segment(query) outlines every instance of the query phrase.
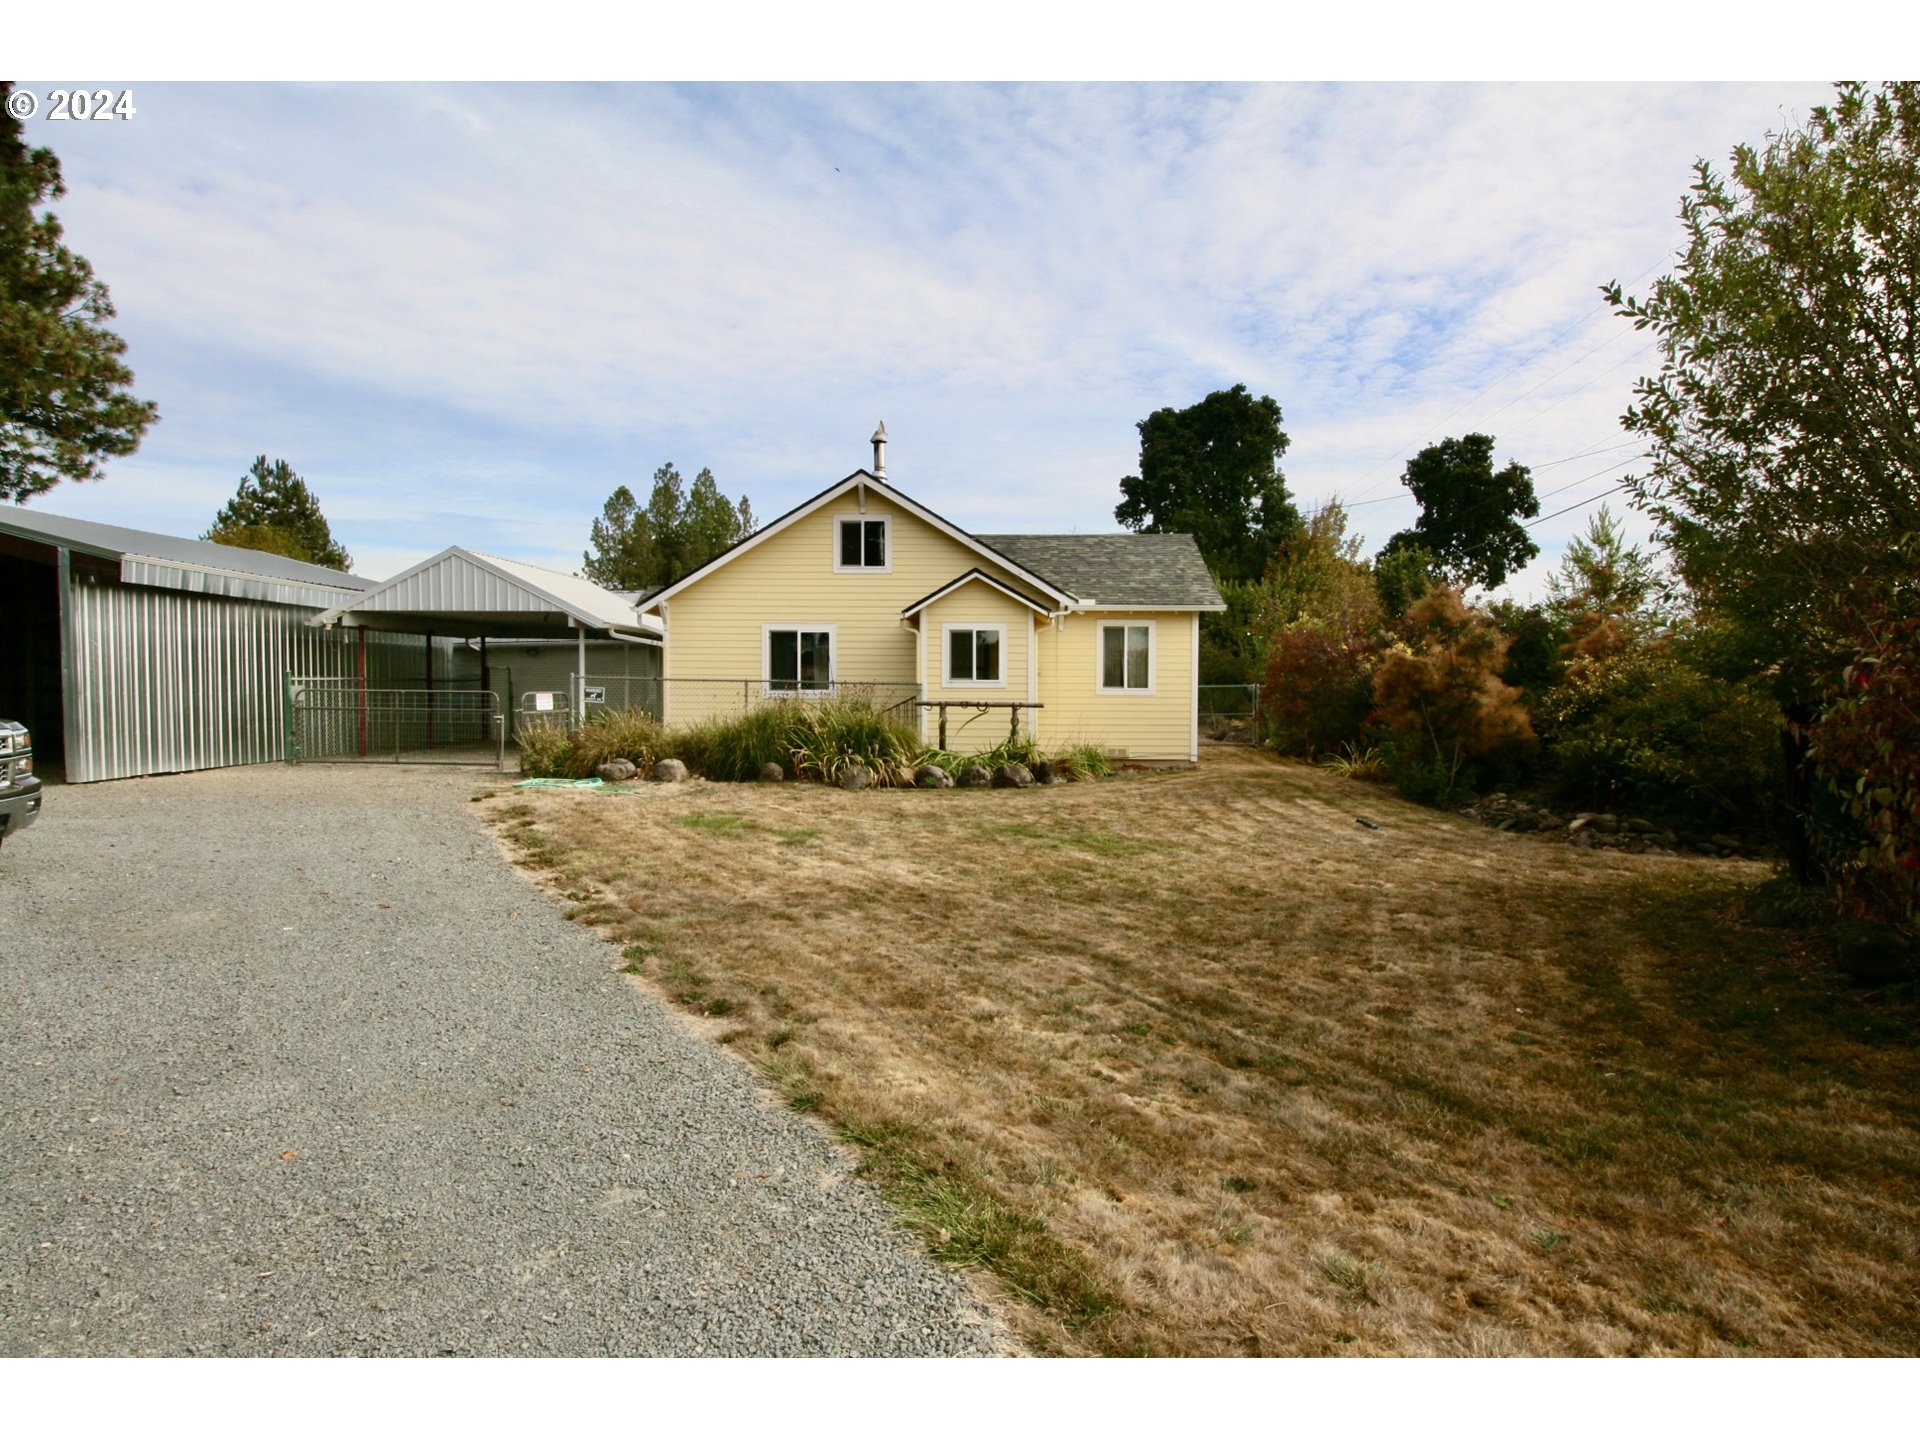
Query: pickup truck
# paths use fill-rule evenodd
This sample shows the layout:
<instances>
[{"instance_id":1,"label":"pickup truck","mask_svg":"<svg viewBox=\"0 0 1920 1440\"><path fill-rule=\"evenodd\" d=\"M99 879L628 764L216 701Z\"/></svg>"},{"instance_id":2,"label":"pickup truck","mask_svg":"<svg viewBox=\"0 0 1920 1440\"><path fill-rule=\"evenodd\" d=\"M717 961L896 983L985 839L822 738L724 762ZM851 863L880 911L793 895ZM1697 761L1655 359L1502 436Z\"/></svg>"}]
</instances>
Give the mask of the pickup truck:
<instances>
[{"instance_id":1,"label":"pickup truck","mask_svg":"<svg viewBox=\"0 0 1920 1440\"><path fill-rule=\"evenodd\" d=\"M26 726L0 718L0 843L32 823L38 816L41 803L41 782L34 776L30 733Z\"/></svg>"}]
</instances>

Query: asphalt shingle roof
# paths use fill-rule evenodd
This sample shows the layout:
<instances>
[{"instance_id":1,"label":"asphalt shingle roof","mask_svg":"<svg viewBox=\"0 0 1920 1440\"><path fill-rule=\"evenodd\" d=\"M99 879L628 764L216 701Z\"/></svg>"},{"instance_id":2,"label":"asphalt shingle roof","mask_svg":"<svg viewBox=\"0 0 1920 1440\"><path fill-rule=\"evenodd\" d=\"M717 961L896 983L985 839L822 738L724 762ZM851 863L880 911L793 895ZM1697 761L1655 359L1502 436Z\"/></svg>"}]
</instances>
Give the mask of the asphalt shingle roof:
<instances>
[{"instance_id":1,"label":"asphalt shingle roof","mask_svg":"<svg viewBox=\"0 0 1920 1440\"><path fill-rule=\"evenodd\" d=\"M1156 608L1220 606L1223 602L1192 536L1184 534L1004 535L976 534L976 539L1033 573L1072 593L1076 598L1101 604Z\"/></svg>"}]
</instances>

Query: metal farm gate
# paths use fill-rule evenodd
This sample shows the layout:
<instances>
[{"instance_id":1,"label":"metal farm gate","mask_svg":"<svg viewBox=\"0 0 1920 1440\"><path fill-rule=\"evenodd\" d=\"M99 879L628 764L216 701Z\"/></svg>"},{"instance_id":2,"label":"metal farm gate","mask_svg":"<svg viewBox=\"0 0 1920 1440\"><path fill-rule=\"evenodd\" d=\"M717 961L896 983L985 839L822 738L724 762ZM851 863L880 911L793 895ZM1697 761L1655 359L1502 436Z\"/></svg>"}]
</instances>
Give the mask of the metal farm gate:
<instances>
[{"instance_id":1,"label":"metal farm gate","mask_svg":"<svg viewBox=\"0 0 1920 1440\"><path fill-rule=\"evenodd\" d=\"M283 679L288 763L339 762L431 763L506 767L506 723L496 694L482 690L376 688L354 678L285 675Z\"/></svg>"}]
</instances>

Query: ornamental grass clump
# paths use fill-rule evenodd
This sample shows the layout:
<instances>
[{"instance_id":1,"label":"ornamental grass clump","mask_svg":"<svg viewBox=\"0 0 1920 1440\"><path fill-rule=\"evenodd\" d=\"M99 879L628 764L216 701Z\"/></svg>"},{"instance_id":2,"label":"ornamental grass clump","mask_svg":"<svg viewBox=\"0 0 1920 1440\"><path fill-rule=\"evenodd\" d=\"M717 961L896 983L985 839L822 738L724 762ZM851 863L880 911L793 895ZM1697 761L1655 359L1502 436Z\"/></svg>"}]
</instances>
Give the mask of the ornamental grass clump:
<instances>
[{"instance_id":1,"label":"ornamental grass clump","mask_svg":"<svg viewBox=\"0 0 1920 1440\"><path fill-rule=\"evenodd\" d=\"M744 782L756 780L765 764L775 763L790 771L794 768L793 753L800 740L805 701L776 701L748 710L740 715L676 729L673 733L674 752L695 772L715 781Z\"/></svg>"},{"instance_id":2,"label":"ornamental grass clump","mask_svg":"<svg viewBox=\"0 0 1920 1440\"><path fill-rule=\"evenodd\" d=\"M522 772L530 776L542 778L571 776L574 750L573 741L568 732L559 727L535 723L521 726L514 735Z\"/></svg>"},{"instance_id":3,"label":"ornamental grass clump","mask_svg":"<svg viewBox=\"0 0 1920 1440\"><path fill-rule=\"evenodd\" d=\"M639 771L648 772L656 761L669 755L664 746L666 733L656 718L647 712L633 709L606 710L589 718L572 736L571 774L578 778L590 777L604 764L615 759L629 760Z\"/></svg>"},{"instance_id":4,"label":"ornamental grass clump","mask_svg":"<svg viewBox=\"0 0 1920 1440\"><path fill-rule=\"evenodd\" d=\"M922 746L914 729L892 713L882 712L863 700L830 701L800 707L791 764L797 777L835 783L854 765L863 766L882 784L893 783L902 769L913 767Z\"/></svg>"}]
</instances>

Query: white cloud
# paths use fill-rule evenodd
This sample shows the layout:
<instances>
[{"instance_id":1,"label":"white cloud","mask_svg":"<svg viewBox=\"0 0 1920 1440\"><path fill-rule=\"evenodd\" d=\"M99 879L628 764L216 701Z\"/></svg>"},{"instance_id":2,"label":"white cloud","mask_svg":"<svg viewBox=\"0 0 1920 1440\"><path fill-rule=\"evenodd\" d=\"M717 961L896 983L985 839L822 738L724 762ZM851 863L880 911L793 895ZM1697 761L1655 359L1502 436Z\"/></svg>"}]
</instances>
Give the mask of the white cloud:
<instances>
[{"instance_id":1,"label":"white cloud","mask_svg":"<svg viewBox=\"0 0 1920 1440\"><path fill-rule=\"evenodd\" d=\"M1600 281L1637 275L1671 249L1689 165L1824 97L1826 87L1470 86L1097 87L148 87L127 127L29 127L62 155L71 192L58 213L113 290L143 383L156 384L165 417L140 458L116 465L97 502L202 517L173 527L196 534L260 449L296 460L358 556L469 542L570 566L606 493L673 458L688 475L704 463L769 517L863 462L873 420L888 419L896 479L961 524L1109 529L1119 476L1134 468L1136 419L1240 380L1281 400L1293 445L1285 466L1302 501L1389 493L1406 448L1479 427L1534 464L1611 436L1636 374L1619 321L1595 312ZM1410 506L1388 503L1355 512L1375 542L1411 520ZM55 511L95 504L72 486L42 502Z\"/></svg>"}]
</instances>

